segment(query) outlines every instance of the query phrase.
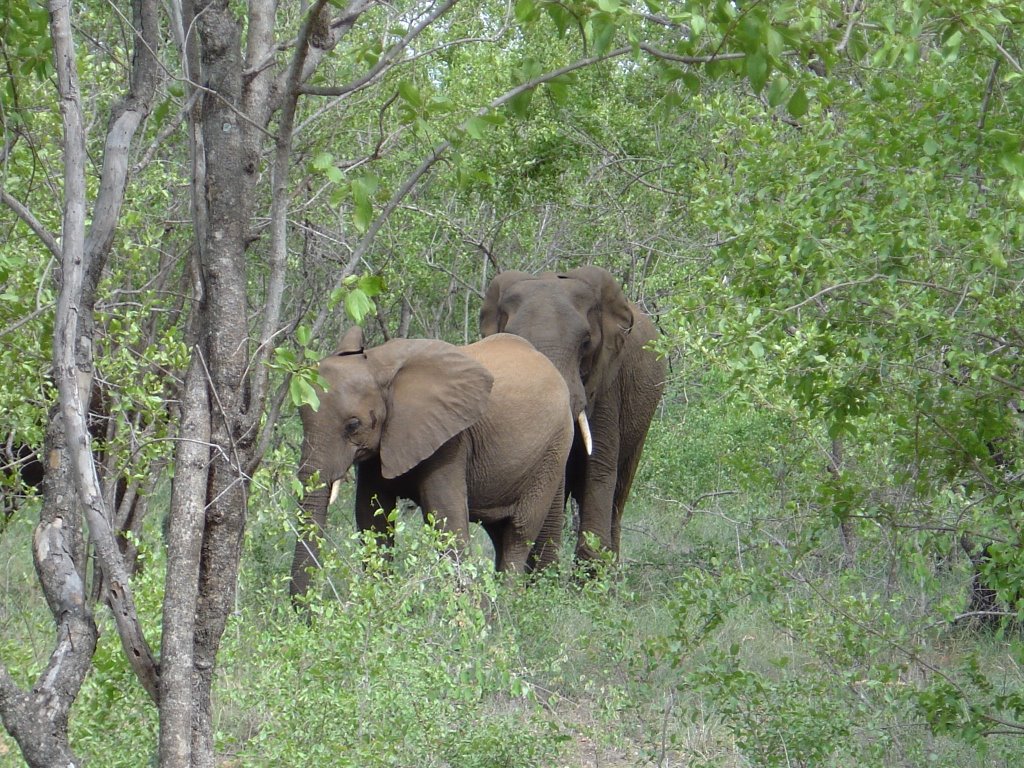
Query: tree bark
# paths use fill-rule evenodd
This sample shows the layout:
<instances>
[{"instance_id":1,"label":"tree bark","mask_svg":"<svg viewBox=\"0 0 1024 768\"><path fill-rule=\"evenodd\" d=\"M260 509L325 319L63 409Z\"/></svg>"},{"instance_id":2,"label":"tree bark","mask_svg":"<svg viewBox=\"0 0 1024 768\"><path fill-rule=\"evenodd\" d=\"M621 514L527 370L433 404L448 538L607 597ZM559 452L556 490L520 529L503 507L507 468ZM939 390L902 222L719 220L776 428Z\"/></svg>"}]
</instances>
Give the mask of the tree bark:
<instances>
[{"instance_id":1,"label":"tree bark","mask_svg":"<svg viewBox=\"0 0 1024 768\"><path fill-rule=\"evenodd\" d=\"M202 356L196 351L186 377L182 399L183 418L180 431L183 437L177 444L168 538L161 655L160 722L160 764L164 766L187 766L191 764L194 660L193 652L200 555L205 510L207 473L210 460L210 409Z\"/></svg>"},{"instance_id":2,"label":"tree bark","mask_svg":"<svg viewBox=\"0 0 1024 768\"><path fill-rule=\"evenodd\" d=\"M44 478L44 502L32 547L37 573L56 625L56 643L46 670L29 692L23 692L6 671L0 667L0 714L8 731L15 737L29 766L73 765L77 762L68 739L68 714L90 667L98 635L85 595L81 510L77 501L95 498L85 462L94 467L81 453L89 448L82 394L92 383L76 366L75 353L85 260L85 137L68 0L51 0L50 25L64 136L64 205L60 246L61 264L53 346L54 375L60 395L59 406L54 412L46 435L47 469Z\"/></svg>"},{"instance_id":3,"label":"tree bark","mask_svg":"<svg viewBox=\"0 0 1024 768\"><path fill-rule=\"evenodd\" d=\"M203 175L196 180L194 205L204 226L196 228L200 291L197 313L198 349L204 362L205 399L196 396L184 404L181 440L195 440L195 429L209 429L210 458L204 474L205 522L200 548L193 645L191 765L204 768L214 766L211 692L216 655L234 600L247 506L247 480L242 471L253 443L248 417L249 410L247 380L249 353L245 251L251 185L246 183L243 144L241 27L225 0L196 3L194 21L199 40L199 57L204 90L199 101L199 123L195 127L197 164ZM210 414L202 428L202 413L207 407Z\"/></svg>"}]
</instances>

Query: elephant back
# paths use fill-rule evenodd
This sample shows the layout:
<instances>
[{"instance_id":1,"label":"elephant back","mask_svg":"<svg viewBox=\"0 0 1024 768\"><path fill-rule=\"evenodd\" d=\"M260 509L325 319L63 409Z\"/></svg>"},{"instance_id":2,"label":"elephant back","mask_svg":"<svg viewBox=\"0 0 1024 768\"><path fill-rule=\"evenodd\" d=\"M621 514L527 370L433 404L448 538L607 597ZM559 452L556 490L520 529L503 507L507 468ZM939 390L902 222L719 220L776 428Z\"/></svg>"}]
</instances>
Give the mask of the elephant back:
<instances>
[{"instance_id":1,"label":"elephant back","mask_svg":"<svg viewBox=\"0 0 1024 768\"><path fill-rule=\"evenodd\" d=\"M486 433L488 447L499 449L499 445L505 446L504 451L526 434L538 444L550 445L554 450L567 452L572 440L573 426L568 389L563 378L551 362L526 340L513 334L499 333L463 348L464 352L488 370L494 379L489 406L480 423L474 426L474 431Z\"/></svg>"}]
</instances>

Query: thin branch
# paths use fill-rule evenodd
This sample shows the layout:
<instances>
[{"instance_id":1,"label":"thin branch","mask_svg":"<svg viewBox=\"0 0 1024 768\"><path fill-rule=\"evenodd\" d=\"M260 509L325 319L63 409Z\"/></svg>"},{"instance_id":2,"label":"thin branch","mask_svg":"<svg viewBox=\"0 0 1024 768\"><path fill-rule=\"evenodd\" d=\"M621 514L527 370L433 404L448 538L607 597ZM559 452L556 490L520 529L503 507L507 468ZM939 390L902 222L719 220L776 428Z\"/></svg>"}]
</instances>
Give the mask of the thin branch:
<instances>
[{"instance_id":1,"label":"thin branch","mask_svg":"<svg viewBox=\"0 0 1024 768\"><path fill-rule=\"evenodd\" d=\"M173 119L168 122L160 131L147 148L140 159L131 169L132 175L138 175L151 161L166 139L170 137L182 125L193 108L199 96L199 90L193 90L188 99Z\"/></svg>"},{"instance_id":2,"label":"thin branch","mask_svg":"<svg viewBox=\"0 0 1024 768\"><path fill-rule=\"evenodd\" d=\"M60 246L55 236L39 222L33 214L19 201L8 193L6 189L0 188L0 198L39 238L56 259L61 259Z\"/></svg>"},{"instance_id":3,"label":"thin branch","mask_svg":"<svg viewBox=\"0 0 1024 768\"><path fill-rule=\"evenodd\" d=\"M836 54L843 52L846 48L852 34L852 30L855 25L857 20L862 14L864 10L864 6L860 2L856 2L851 10L850 17L843 36L836 48Z\"/></svg>"},{"instance_id":4,"label":"thin branch","mask_svg":"<svg viewBox=\"0 0 1024 768\"><path fill-rule=\"evenodd\" d=\"M868 284L887 277L879 272L867 278L843 282L832 285L822 289L814 294L799 302L782 310L782 315L791 312L816 301L823 296L845 288Z\"/></svg>"},{"instance_id":5,"label":"thin branch","mask_svg":"<svg viewBox=\"0 0 1024 768\"><path fill-rule=\"evenodd\" d=\"M355 92L378 80L396 61L399 55L432 24L454 6L457 0L447 0L442 4L434 9L417 24L409 29L400 41L391 46L363 76L343 86L332 88L302 86L300 92L308 95L329 96L344 96Z\"/></svg>"},{"instance_id":6,"label":"thin branch","mask_svg":"<svg viewBox=\"0 0 1024 768\"><path fill-rule=\"evenodd\" d=\"M984 129L987 118L991 97L993 93L997 79L997 75L1001 60L997 58L994 60L987 79L985 91L982 102L977 127L980 132Z\"/></svg>"},{"instance_id":7,"label":"thin branch","mask_svg":"<svg viewBox=\"0 0 1024 768\"><path fill-rule=\"evenodd\" d=\"M721 54L717 52L703 56L680 55L665 51L647 43L640 43L639 49L657 58L690 65L699 65L722 61L738 60L746 58L747 54L742 52ZM784 56L795 56L797 52L790 51L780 54ZM620 49L618 55L633 50L630 48Z\"/></svg>"},{"instance_id":8,"label":"thin branch","mask_svg":"<svg viewBox=\"0 0 1024 768\"><path fill-rule=\"evenodd\" d=\"M277 334L287 268L287 220L289 199L288 184L296 113L299 96L299 85L307 53L310 49L310 37L312 30L327 6L327 0L317 0L306 13L294 54L288 70L271 173L271 237L269 259L269 272L263 322L259 345L250 364L256 372L253 383L253 401L260 405L264 402L269 376L269 368L263 364L270 352L270 340Z\"/></svg>"}]
</instances>

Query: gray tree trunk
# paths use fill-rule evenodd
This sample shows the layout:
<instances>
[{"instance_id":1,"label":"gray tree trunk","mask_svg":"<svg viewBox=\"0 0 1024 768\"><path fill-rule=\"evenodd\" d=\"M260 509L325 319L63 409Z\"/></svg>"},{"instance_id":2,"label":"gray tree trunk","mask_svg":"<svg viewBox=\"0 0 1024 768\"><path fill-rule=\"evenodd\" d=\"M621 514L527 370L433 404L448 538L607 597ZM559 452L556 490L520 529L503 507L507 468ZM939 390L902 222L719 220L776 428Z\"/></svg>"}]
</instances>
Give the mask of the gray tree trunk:
<instances>
[{"instance_id":1,"label":"gray tree trunk","mask_svg":"<svg viewBox=\"0 0 1024 768\"><path fill-rule=\"evenodd\" d=\"M0 715L30 766L76 765L68 739L68 719L71 707L90 668L98 636L86 587L86 549L83 533L84 511L105 587L103 597L111 608L123 644L140 681L152 695L156 694L157 667L138 623L125 565L114 536L91 449L87 412L92 389L93 313L97 285L113 240L126 185L128 147L149 110L155 84L156 6L152 0L136 0L133 4L133 25L146 42L136 47L129 94L113 109L105 143L99 193L91 214L91 226L86 237L86 145L69 2L50 0L50 25L57 85L64 130L64 205L60 240L43 230L27 211L16 208L60 260L53 348L53 375L60 396L46 433L43 503L32 546L36 569L56 626L56 641L47 666L29 691L22 691L5 669L0 668Z\"/></svg>"}]
</instances>

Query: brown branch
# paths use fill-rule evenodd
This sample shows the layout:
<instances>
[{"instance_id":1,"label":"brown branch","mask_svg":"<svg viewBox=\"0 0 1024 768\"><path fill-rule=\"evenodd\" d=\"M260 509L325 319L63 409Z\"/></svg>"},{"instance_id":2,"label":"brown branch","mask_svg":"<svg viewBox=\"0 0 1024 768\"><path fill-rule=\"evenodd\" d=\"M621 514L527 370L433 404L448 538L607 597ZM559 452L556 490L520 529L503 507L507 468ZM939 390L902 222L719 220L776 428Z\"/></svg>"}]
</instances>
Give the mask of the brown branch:
<instances>
[{"instance_id":1,"label":"brown branch","mask_svg":"<svg viewBox=\"0 0 1024 768\"><path fill-rule=\"evenodd\" d=\"M84 510L107 588L105 596L113 615L128 660L146 691L157 700L157 663L143 635L130 587L129 575L109 521L92 452L86 412L92 386L93 308L96 288L119 215L127 179L127 154L133 134L149 110L156 69L150 48L137 44L132 79L133 89L112 114L105 150L100 190L88 237L85 231L85 137L73 47L69 36L57 75L65 133L64 153L65 169L65 210L61 244L63 252L54 332L53 365L59 396L59 413L66 435L65 446L77 495ZM144 30L143 37L159 34L158 12L154 0L137 0L134 6L138 26Z\"/></svg>"}]
</instances>

